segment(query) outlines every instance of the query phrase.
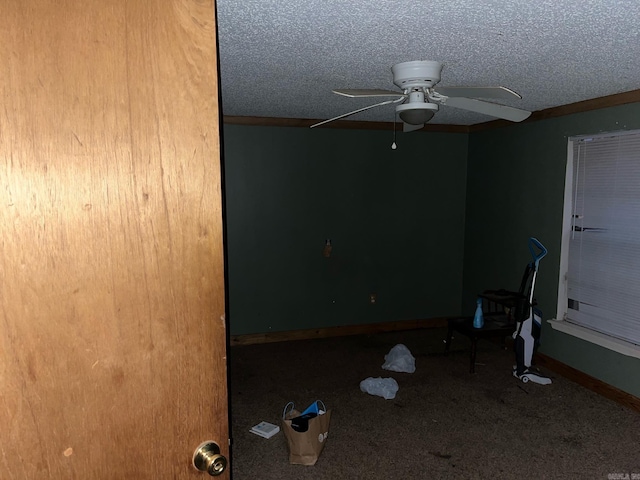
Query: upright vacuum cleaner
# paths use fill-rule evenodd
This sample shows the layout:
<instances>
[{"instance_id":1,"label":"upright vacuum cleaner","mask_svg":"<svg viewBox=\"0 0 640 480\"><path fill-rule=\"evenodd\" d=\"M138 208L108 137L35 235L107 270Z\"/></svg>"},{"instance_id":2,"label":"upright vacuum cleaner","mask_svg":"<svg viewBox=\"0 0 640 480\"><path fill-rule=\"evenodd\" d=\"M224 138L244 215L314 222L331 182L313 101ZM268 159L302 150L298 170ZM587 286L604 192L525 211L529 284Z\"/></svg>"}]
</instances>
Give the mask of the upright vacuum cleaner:
<instances>
[{"instance_id":1,"label":"upright vacuum cleaner","mask_svg":"<svg viewBox=\"0 0 640 480\"><path fill-rule=\"evenodd\" d=\"M516 314L517 321L516 330L513 335L516 364L513 369L513 375L526 383L530 381L536 383L544 385L552 383L551 379L531 370L532 357L540 339L542 312L535 307L534 294L535 284L540 260L547 254L547 250L536 238L530 237L528 246L532 256L532 261L527 266L520 293L527 295L523 301L522 306ZM526 284L529 279L530 283L527 290Z\"/></svg>"}]
</instances>

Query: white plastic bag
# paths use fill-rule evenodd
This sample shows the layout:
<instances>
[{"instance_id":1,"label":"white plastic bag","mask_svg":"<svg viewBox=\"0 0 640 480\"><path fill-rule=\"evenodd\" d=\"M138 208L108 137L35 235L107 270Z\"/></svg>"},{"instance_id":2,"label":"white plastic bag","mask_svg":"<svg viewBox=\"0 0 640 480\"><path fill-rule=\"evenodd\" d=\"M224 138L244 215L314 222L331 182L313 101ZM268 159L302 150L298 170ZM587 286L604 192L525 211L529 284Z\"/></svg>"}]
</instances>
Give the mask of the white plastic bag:
<instances>
[{"instance_id":1,"label":"white plastic bag","mask_svg":"<svg viewBox=\"0 0 640 480\"><path fill-rule=\"evenodd\" d=\"M402 344L398 344L391 349L389 353L385 357L385 362L382 366L383 369L397 372L414 373L416 369L415 364L415 359L407 347Z\"/></svg>"},{"instance_id":2,"label":"white plastic bag","mask_svg":"<svg viewBox=\"0 0 640 480\"><path fill-rule=\"evenodd\" d=\"M392 378L383 378L379 377L377 378L369 377L360 383L360 388L363 392L382 397L386 399L394 399L399 388L399 387L396 381Z\"/></svg>"}]
</instances>

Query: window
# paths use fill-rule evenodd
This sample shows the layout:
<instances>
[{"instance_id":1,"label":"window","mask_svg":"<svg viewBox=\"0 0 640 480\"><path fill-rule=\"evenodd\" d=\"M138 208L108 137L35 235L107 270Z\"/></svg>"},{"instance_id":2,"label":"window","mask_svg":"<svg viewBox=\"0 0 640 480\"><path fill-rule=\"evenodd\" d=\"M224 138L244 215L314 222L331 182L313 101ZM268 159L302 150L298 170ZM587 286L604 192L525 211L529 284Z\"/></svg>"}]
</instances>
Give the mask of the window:
<instances>
[{"instance_id":1,"label":"window","mask_svg":"<svg viewBox=\"0 0 640 480\"><path fill-rule=\"evenodd\" d=\"M640 357L640 131L571 138L569 142L559 288L557 320L550 322L556 328L626 354Z\"/></svg>"}]
</instances>

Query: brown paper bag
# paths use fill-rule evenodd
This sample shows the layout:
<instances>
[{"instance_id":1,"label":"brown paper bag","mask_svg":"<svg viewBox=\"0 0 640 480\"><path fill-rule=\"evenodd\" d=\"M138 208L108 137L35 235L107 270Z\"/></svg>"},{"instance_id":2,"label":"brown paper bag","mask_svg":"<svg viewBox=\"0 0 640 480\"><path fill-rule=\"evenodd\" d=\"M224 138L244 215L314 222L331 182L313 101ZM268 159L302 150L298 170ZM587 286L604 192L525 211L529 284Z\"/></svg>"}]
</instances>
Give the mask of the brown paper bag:
<instances>
[{"instance_id":1,"label":"brown paper bag","mask_svg":"<svg viewBox=\"0 0 640 480\"><path fill-rule=\"evenodd\" d=\"M310 465L314 465L317 461L323 449L327 439L329 430L331 415L331 409L324 413L308 420L308 430L304 432L299 432L293 429L291 425L291 419L301 415L295 408L287 412L285 406L285 411L282 422L282 429L286 438L289 450L289 458L290 464Z\"/></svg>"}]
</instances>

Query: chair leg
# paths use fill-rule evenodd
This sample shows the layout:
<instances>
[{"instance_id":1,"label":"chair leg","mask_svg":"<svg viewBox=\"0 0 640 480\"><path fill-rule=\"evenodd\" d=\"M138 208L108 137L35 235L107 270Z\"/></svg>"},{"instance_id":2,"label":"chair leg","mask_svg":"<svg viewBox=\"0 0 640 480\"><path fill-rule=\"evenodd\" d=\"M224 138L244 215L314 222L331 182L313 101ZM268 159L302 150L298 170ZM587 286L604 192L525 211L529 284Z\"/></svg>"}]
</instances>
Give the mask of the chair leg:
<instances>
[{"instance_id":1,"label":"chair leg","mask_svg":"<svg viewBox=\"0 0 640 480\"><path fill-rule=\"evenodd\" d=\"M445 343L445 355L448 355L453 335L453 330L452 325L448 327L447 335Z\"/></svg>"}]
</instances>

